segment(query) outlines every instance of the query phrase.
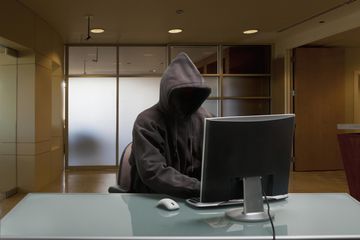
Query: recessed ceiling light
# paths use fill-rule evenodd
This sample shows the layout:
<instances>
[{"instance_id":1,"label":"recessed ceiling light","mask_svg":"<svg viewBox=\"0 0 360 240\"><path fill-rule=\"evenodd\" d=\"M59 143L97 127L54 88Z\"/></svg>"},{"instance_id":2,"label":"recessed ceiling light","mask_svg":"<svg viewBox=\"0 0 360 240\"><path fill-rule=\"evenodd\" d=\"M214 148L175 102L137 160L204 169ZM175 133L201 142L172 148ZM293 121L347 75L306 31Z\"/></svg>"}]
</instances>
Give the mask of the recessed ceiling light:
<instances>
[{"instance_id":1,"label":"recessed ceiling light","mask_svg":"<svg viewBox=\"0 0 360 240\"><path fill-rule=\"evenodd\" d=\"M94 28L90 30L92 33L103 33L105 30L101 28Z\"/></svg>"},{"instance_id":2,"label":"recessed ceiling light","mask_svg":"<svg viewBox=\"0 0 360 240\"><path fill-rule=\"evenodd\" d=\"M243 31L243 34L254 34L258 32L258 30L256 29L251 29Z\"/></svg>"},{"instance_id":3,"label":"recessed ceiling light","mask_svg":"<svg viewBox=\"0 0 360 240\"><path fill-rule=\"evenodd\" d=\"M169 33L176 34L176 33L180 33L184 30L180 29L171 29L167 32Z\"/></svg>"}]
</instances>

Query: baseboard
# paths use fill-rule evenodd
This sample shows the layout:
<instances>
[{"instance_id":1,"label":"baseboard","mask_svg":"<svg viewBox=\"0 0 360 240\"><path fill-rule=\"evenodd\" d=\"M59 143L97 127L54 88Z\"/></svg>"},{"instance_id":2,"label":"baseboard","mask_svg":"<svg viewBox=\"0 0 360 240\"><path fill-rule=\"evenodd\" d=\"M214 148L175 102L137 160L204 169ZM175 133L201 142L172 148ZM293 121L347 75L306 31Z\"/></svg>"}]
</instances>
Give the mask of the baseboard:
<instances>
[{"instance_id":1,"label":"baseboard","mask_svg":"<svg viewBox=\"0 0 360 240\"><path fill-rule=\"evenodd\" d=\"M4 200L6 197L5 193L0 192L0 201Z\"/></svg>"},{"instance_id":2,"label":"baseboard","mask_svg":"<svg viewBox=\"0 0 360 240\"><path fill-rule=\"evenodd\" d=\"M11 189L5 192L0 192L0 200L3 200L10 197L14 195L18 192L17 189L18 188L14 188L12 189Z\"/></svg>"}]
</instances>

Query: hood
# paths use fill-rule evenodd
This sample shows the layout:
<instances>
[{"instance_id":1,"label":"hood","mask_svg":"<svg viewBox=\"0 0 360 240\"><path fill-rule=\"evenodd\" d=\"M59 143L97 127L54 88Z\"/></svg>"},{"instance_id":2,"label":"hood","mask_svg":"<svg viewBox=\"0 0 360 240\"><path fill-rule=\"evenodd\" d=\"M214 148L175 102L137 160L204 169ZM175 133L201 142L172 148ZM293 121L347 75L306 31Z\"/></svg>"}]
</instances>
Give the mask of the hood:
<instances>
[{"instance_id":1,"label":"hood","mask_svg":"<svg viewBox=\"0 0 360 240\"><path fill-rule=\"evenodd\" d=\"M159 101L160 109L165 113L181 115L190 115L197 110L210 94L211 90L205 83L203 78L189 57L184 53L180 53L175 57L166 70L163 75L160 84L160 99Z\"/></svg>"}]
</instances>

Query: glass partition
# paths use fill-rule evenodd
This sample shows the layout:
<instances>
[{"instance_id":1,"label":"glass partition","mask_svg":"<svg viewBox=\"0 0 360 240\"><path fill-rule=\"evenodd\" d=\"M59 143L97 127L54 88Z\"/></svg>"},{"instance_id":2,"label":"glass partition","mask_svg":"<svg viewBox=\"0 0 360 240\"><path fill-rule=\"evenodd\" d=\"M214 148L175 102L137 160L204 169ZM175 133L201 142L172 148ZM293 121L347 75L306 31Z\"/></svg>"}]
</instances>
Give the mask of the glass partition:
<instances>
[{"instance_id":1,"label":"glass partition","mask_svg":"<svg viewBox=\"0 0 360 240\"><path fill-rule=\"evenodd\" d=\"M208 111L215 117L219 116L221 115L221 111L220 106L221 108L220 101L221 100L212 99L210 100L206 100L202 105L202 107L206 109Z\"/></svg>"},{"instance_id":2,"label":"glass partition","mask_svg":"<svg viewBox=\"0 0 360 240\"><path fill-rule=\"evenodd\" d=\"M210 98L215 97L219 97L219 78L217 77L210 77L206 76L208 77L204 77L204 80L207 86L211 88L211 94L209 96Z\"/></svg>"},{"instance_id":3,"label":"glass partition","mask_svg":"<svg viewBox=\"0 0 360 240\"><path fill-rule=\"evenodd\" d=\"M217 46L171 46L170 49L170 58L171 60L175 58L178 53L184 52L188 55L198 69L201 74L217 74L218 72L217 50Z\"/></svg>"},{"instance_id":4,"label":"glass partition","mask_svg":"<svg viewBox=\"0 0 360 240\"><path fill-rule=\"evenodd\" d=\"M268 114L270 111L270 103L268 99L224 99L223 102L222 108L223 112L223 116L228 116L255 115Z\"/></svg>"},{"instance_id":5,"label":"glass partition","mask_svg":"<svg viewBox=\"0 0 360 240\"><path fill-rule=\"evenodd\" d=\"M148 75L161 75L164 71L166 67L166 47L159 46L147 47L132 46L130 47L119 47L119 75Z\"/></svg>"},{"instance_id":6,"label":"glass partition","mask_svg":"<svg viewBox=\"0 0 360 240\"><path fill-rule=\"evenodd\" d=\"M219 95L220 97L219 82L219 78L217 77L210 77L206 76L208 77L204 77L205 82L211 89L211 94L210 94L208 99L201 105L212 114L215 116L220 116L221 112L220 107L220 100Z\"/></svg>"},{"instance_id":7,"label":"glass partition","mask_svg":"<svg viewBox=\"0 0 360 240\"><path fill-rule=\"evenodd\" d=\"M271 45L238 45L230 46L214 45L174 46L68 46L68 71L67 76L69 80L68 103L69 137L68 141L69 145L68 158L81 159L88 162L68 162L68 166L103 165L114 165L115 154L117 151L119 157L127 144L132 141L132 130L134 121L140 112L158 102L160 79L170 61L181 52L187 53L203 76L206 83L212 90L211 94L202 106L215 116L252 115L257 114L269 114L271 103L270 89L271 79ZM91 136L79 137L79 130L86 127L96 132ZM85 75L96 75L96 82L93 78L79 79ZM94 126L84 122L75 122L84 118ZM91 157L82 156L87 150L91 153ZM101 156L94 151L101 151L105 156ZM113 83L106 88L107 80ZM83 153L76 148L84 149ZM93 118L92 113L98 115ZM97 161L101 158L103 162Z\"/></svg>"},{"instance_id":8,"label":"glass partition","mask_svg":"<svg viewBox=\"0 0 360 240\"><path fill-rule=\"evenodd\" d=\"M228 74L270 74L270 69L271 49L269 45L241 45L239 46L223 46L222 53L223 73Z\"/></svg>"},{"instance_id":9,"label":"glass partition","mask_svg":"<svg viewBox=\"0 0 360 240\"><path fill-rule=\"evenodd\" d=\"M116 165L116 78L69 78L68 84L69 88L68 93L68 128L69 132L68 141L68 166L83 166Z\"/></svg>"},{"instance_id":10,"label":"glass partition","mask_svg":"<svg viewBox=\"0 0 360 240\"><path fill-rule=\"evenodd\" d=\"M92 75L105 74L116 74L116 47L99 47L101 46L93 47L88 47L83 46L79 47L69 47L69 59L68 57L69 65L69 75L89 75L94 74Z\"/></svg>"},{"instance_id":11,"label":"glass partition","mask_svg":"<svg viewBox=\"0 0 360 240\"><path fill-rule=\"evenodd\" d=\"M130 77L128 78L120 78L119 81L119 150L120 156L127 144L132 141L132 131L134 122L136 118L139 113L157 103L159 99L160 77Z\"/></svg>"},{"instance_id":12,"label":"glass partition","mask_svg":"<svg viewBox=\"0 0 360 240\"><path fill-rule=\"evenodd\" d=\"M270 78L266 76L233 76L229 77L224 77L223 82L223 97L252 97L256 96L269 97L270 95Z\"/></svg>"}]
</instances>

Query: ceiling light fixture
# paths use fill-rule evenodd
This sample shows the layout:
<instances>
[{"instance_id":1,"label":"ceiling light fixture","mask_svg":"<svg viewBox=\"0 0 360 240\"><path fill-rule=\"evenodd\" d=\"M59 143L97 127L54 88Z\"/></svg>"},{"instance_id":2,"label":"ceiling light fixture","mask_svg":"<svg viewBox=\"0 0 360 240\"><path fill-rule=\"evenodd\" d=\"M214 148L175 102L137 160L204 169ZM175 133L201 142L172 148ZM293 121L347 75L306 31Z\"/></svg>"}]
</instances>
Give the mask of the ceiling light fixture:
<instances>
[{"instance_id":1,"label":"ceiling light fixture","mask_svg":"<svg viewBox=\"0 0 360 240\"><path fill-rule=\"evenodd\" d=\"M251 29L243 31L243 34L254 34L258 32L260 30L254 29Z\"/></svg>"},{"instance_id":2,"label":"ceiling light fixture","mask_svg":"<svg viewBox=\"0 0 360 240\"><path fill-rule=\"evenodd\" d=\"M91 33L97 33L95 34L103 33L105 30L102 28L93 28L89 31L91 31Z\"/></svg>"},{"instance_id":3,"label":"ceiling light fixture","mask_svg":"<svg viewBox=\"0 0 360 240\"><path fill-rule=\"evenodd\" d=\"M184 30L177 28L179 29L172 29L168 30L168 33L177 34L175 33L180 33Z\"/></svg>"}]
</instances>

